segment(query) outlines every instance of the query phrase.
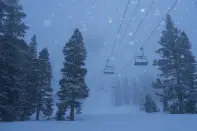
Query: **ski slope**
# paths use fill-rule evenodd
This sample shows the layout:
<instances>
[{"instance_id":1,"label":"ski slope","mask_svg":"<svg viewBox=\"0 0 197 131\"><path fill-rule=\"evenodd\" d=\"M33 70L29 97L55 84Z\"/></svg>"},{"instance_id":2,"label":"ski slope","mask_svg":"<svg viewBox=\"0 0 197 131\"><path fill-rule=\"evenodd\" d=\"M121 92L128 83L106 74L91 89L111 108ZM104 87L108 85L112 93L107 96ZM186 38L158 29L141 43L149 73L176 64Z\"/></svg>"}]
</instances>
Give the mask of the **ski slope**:
<instances>
[{"instance_id":1,"label":"ski slope","mask_svg":"<svg viewBox=\"0 0 197 131\"><path fill-rule=\"evenodd\" d=\"M60 121L43 121L35 122L37 121L22 122L4 123L0 123L0 131L197 131L197 116L195 115L174 115L157 113L153 114L147 114L143 112L137 111L137 109L133 107L130 111L128 107L119 107L121 108L105 109L106 113L104 112L104 108L100 110L100 113L93 113L85 114L77 116L77 117L76 121L72 122L66 121L58 122Z\"/></svg>"}]
</instances>

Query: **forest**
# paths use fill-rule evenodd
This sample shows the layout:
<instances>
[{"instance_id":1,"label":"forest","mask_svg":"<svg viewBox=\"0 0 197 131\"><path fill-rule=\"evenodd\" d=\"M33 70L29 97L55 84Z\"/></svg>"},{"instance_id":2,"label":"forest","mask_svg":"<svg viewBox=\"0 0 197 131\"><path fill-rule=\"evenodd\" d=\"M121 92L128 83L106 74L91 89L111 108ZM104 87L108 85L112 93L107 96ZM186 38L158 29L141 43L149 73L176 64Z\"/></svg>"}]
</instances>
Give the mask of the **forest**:
<instances>
[{"instance_id":1,"label":"forest","mask_svg":"<svg viewBox=\"0 0 197 131\"><path fill-rule=\"evenodd\" d=\"M149 121L155 118L155 125L150 126L148 129L161 129L161 131L174 130L182 128L182 131L195 131L197 128L194 123L197 119L197 65L195 53L194 42L190 40L190 36L185 29L177 25L174 17L171 13L179 1L171 4L162 20L152 31L144 43L140 46L138 51L139 55L134 55L133 66L141 71L148 66L155 69L154 73L152 69L148 74L145 70L142 75L137 76L133 67L123 66L122 70L128 69L127 74L131 73L134 77L130 75L124 75L118 72L116 66L122 63L117 61L115 53L117 44L124 44L124 39L127 33L127 28L121 37L121 31L128 8L131 1L129 0L118 25L118 30L114 44L112 41L112 50L108 51L107 61L103 64L101 74L97 73L91 75L89 67L91 65L88 60L92 57L86 40L87 36L83 29L76 26L68 36L64 38L64 43L61 49L62 59L56 58L61 60L60 78L54 75L53 54L47 47L42 48L39 38L37 34L32 35L30 40L26 40L27 33L32 27L24 21L28 17L20 1L21 0L0 0L0 130L9 131L16 129L22 131L27 129L26 125L23 130L19 126L25 121L36 123L43 122L51 122L50 126L59 121L68 122L72 121L79 122L65 125L71 131L84 130L91 130L97 126L96 122L100 123L97 130L109 131L114 129L110 125L110 120L115 126L114 131L122 129L129 130L130 123L140 122L139 117L142 117L142 121ZM146 18L155 1L148 5L146 12L141 9L144 15L139 24L134 32L129 34L132 40L134 40ZM152 59L148 58L146 50L148 42L155 33L159 36L154 44L156 44ZM22 122L14 124L13 128L9 128L4 122L10 122L9 126L12 127L11 122ZM140 3L136 3L131 21L136 12ZM137 131L141 131L146 128L133 125ZM41 128L39 124L38 130L46 130L45 125ZM93 63L92 67L96 70L100 68ZM117 55L124 56L124 49ZM179 119L187 125L179 125ZM100 125L106 124L103 121L109 122L105 128ZM95 81L101 83L98 85L93 85ZM50 130L54 129L59 125L54 125ZM159 127L164 124L165 129ZM91 125L91 121L96 123ZM161 33L156 32L160 29ZM191 129L187 130L189 125ZM62 131L63 127L58 130ZM93 103L86 104L91 101ZM132 21L129 22L129 27ZM157 122L160 122L157 127ZM108 24L112 23L112 20Z\"/></svg>"}]
</instances>

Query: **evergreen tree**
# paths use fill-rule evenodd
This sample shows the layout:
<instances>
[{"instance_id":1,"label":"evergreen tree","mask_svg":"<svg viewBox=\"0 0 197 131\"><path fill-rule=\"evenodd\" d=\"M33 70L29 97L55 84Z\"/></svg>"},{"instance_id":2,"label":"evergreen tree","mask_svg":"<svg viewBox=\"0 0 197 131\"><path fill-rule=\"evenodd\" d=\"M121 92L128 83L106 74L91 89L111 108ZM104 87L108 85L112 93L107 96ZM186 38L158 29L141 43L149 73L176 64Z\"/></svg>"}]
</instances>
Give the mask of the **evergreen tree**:
<instances>
[{"instance_id":1,"label":"evergreen tree","mask_svg":"<svg viewBox=\"0 0 197 131\"><path fill-rule=\"evenodd\" d=\"M25 14L22 12L22 8L19 10L14 7L21 7L18 1L13 2L15 1L9 0L3 0L5 1L0 1L0 6L2 7L0 10L0 25L1 23L0 30L1 28L0 33L1 37L0 40L0 44L1 48L0 49L1 55L0 61L4 63L0 63L1 80L0 95L2 99L1 98L0 107L0 119L3 121L9 121L22 120L27 119L23 117L27 101L26 102L27 90L26 69L25 67L28 62L27 55L27 51L28 47L26 43L22 40L19 40L19 38L22 38L22 33L23 35L27 27L18 29L18 25L23 23L22 20L25 16L25 15L21 16L17 14ZM13 30L10 29L12 28Z\"/></svg>"},{"instance_id":2,"label":"evergreen tree","mask_svg":"<svg viewBox=\"0 0 197 131\"><path fill-rule=\"evenodd\" d=\"M145 112L149 113L158 112L159 111L157 107L155 102L153 100L150 95L146 95L145 98L144 108Z\"/></svg>"},{"instance_id":3,"label":"evergreen tree","mask_svg":"<svg viewBox=\"0 0 197 131\"><path fill-rule=\"evenodd\" d=\"M28 70L27 71L28 87L29 97L28 97L31 104L29 106L30 110L31 108L33 113L36 112L37 106L38 108L38 103L40 100L39 101L38 89L40 85L39 84L41 76L40 73L40 62L38 58L37 57L37 43L36 36L34 35L31 40L31 41L29 45L28 51L29 57L29 63L27 67Z\"/></svg>"},{"instance_id":4,"label":"evergreen tree","mask_svg":"<svg viewBox=\"0 0 197 131\"><path fill-rule=\"evenodd\" d=\"M195 72L196 74L195 67L195 61L192 55L191 54L191 46L184 32L179 31L174 25L172 21L170 16L168 15L166 19L166 28L162 33L161 39L158 43L162 46L161 47L158 51L156 51L161 57L161 59L157 60L155 60L154 64L156 65L161 72L160 76L154 84L154 88L157 88L162 89L162 93L158 93L159 97L160 95L162 103L163 101L164 111L167 111L171 113L184 113L186 112L186 108L187 92L192 88L196 88L195 84ZM188 67L193 67L193 69L189 69ZM192 83L193 87L191 85Z\"/></svg>"},{"instance_id":5,"label":"evergreen tree","mask_svg":"<svg viewBox=\"0 0 197 131\"><path fill-rule=\"evenodd\" d=\"M29 47L28 51L31 59L36 59L37 57L37 40L36 35L33 35L33 36L29 45Z\"/></svg>"},{"instance_id":6,"label":"evergreen tree","mask_svg":"<svg viewBox=\"0 0 197 131\"><path fill-rule=\"evenodd\" d=\"M64 58L65 59L64 66L62 70L63 77L60 81L61 88L60 89L58 93L59 101L58 106L57 119L59 120L63 120L66 109L69 105L70 109L70 121L74 120L74 112L76 103L78 103L77 99L83 99L87 97L88 97L88 89L85 82L85 76L87 72L86 68L85 67L86 54L87 54L84 44L82 35L78 29L76 29L73 35L69 41L65 46L63 50Z\"/></svg>"},{"instance_id":7,"label":"evergreen tree","mask_svg":"<svg viewBox=\"0 0 197 131\"><path fill-rule=\"evenodd\" d=\"M25 33L28 28L24 23L22 20L26 17L26 15L23 11L23 9L19 2L19 0L4 0L5 4L6 4L5 9L6 14L4 18L6 19L4 19L3 30L3 35L9 38L12 38L19 39L23 38Z\"/></svg>"},{"instance_id":8,"label":"evergreen tree","mask_svg":"<svg viewBox=\"0 0 197 131\"><path fill-rule=\"evenodd\" d=\"M42 106L40 110L41 112L42 110L43 115L49 119L53 112L53 110L52 105L53 107L52 91L53 91L51 87L52 71L51 63L49 61L49 54L47 49L45 47L39 54L40 67L41 75L40 83L41 102Z\"/></svg>"},{"instance_id":9,"label":"evergreen tree","mask_svg":"<svg viewBox=\"0 0 197 131\"><path fill-rule=\"evenodd\" d=\"M0 117L2 121L12 121L16 119L15 116L15 111L14 100L17 100L15 92L17 91L15 79L14 75L16 70L15 66L13 65L14 61L12 55L15 55L15 52L13 47L9 44L4 44L2 40L1 39L0 46L1 57L0 60L0 74L1 72L0 79L0 86L1 84L0 91L0 115L1 115Z\"/></svg>"},{"instance_id":10,"label":"evergreen tree","mask_svg":"<svg viewBox=\"0 0 197 131\"><path fill-rule=\"evenodd\" d=\"M5 9L6 5L4 0L0 0L0 34L1 36L3 32L3 28L4 20L6 14L5 13Z\"/></svg>"},{"instance_id":11,"label":"evergreen tree","mask_svg":"<svg viewBox=\"0 0 197 131\"><path fill-rule=\"evenodd\" d=\"M26 94L27 83L26 78L25 65L27 61L27 53L26 55L27 50L27 46L23 41L19 40L14 40L14 45L12 41L8 41L4 39L1 39L0 43L1 49L0 48L1 56L1 61L4 62L0 64L0 69L3 74L1 76L1 92L0 94L3 94L4 98L8 99L10 101L8 101L1 99L3 102L5 104L0 106L10 108L5 110L0 110L4 112L3 115L7 114L7 117L2 120L7 121L21 120L20 116L23 112L23 108L25 103L26 103L26 99L24 99ZM17 49L20 48L20 51Z\"/></svg>"},{"instance_id":12,"label":"evergreen tree","mask_svg":"<svg viewBox=\"0 0 197 131\"><path fill-rule=\"evenodd\" d=\"M180 53L181 55L182 66L184 67L182 72L181 73L182 82L186 89L185 96L185 108L186 113L197 113L197 78L197 73L196 62L195 58L191 52L192 46L185 32L182 32L179 38L180 48L185 51Z\"/></svg>"}]
</instances>

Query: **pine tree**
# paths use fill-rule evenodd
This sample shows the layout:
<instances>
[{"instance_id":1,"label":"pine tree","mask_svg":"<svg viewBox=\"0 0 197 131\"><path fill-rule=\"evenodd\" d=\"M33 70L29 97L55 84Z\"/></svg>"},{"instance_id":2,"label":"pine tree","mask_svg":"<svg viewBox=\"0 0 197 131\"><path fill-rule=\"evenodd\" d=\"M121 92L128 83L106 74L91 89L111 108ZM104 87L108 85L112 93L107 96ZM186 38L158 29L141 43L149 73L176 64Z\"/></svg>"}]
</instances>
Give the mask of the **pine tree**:
<instances>
[{"instance_id":1,"label":"pine tree","mask_svg":"<svg viewBox=\"0 0 197 131\"><path fill-rule=\"evenodd\" d=\"M14 75L16 70L15 66L13 64L13 58L11 57L15 51L11 45L6 43L5 45L1 39L0 46L1 57L0 60L0 74L1 72L0 79L0 86L1 84L0 91L0 98L1 96L0 103L0 117L2 121L12 121L16 119L15 116L15 112L14 114L15 109L14 104L14 99L17 100L16 97L17 97L15 93L17 92L12 92L17 90L15 85L16 85L15 79ZM6 49L7 51L4 50Z\"/></svg>"},{"instance_id":2,"label":"pine tree","mask_svg":"<svg viewBox=\"0 0 197 131\"><path fill-rule=\"evenodd\" d=\"M36 35L33 35L33 36L29 45L29 49L28 50L30 57L30 59L36 59L37 57L37 40Z\"/></svg>"},{"instance_id":3,"label":"pine tree","mask_svg":"<svg viewBox=\"0 0 197 131\"><path fill-rule=\"evenodd\" d=\"M40 77L41 77L40 74L40 63L38 58L37 57L37 44L36 35L34 35L31 40L30 44L29 45L28 51L29 57L29 64L27 66L28 71L27 69L28 88L29 86L28 91L29 96L28 98L30 103L29 108L33 111L31 112L35 113L38 106L38 102L39 100L38 96L39 98L38 92Z\"/></svg>"},{"instance_id":4,"label":"pine tree","mask_svg":"<svg viewBox=\"0 0 197 131\"><path fill-rule=\"evenodd\" d=\"M155 102L153 100L150 95L146 95L145 98L144 108L145 112L149 113L158 112L159 111L157 107Z\"/></svg>"},{"instance_id":5,"label":"pine tree","mask_svg":"<svg viewBox=\"0 0 197 131\"><path fill-rule=\"evenodd\" d=\"M63 75L63 77L60 81L61 88L60 89L58 93L59 101L58 106L57 119L59 120L63 120L66 109L69 105L70 109L70 120L73 121L74 119L74 110L78 99L83 99L87 97L88 97L88 89L85 82L85 76L87 72L87 70L85 67L86 54L87 54L84 44L82 35L78 29L76 29L73 35L69 41L65 46L63 50L64 58L65 60L63 69L61 71Z\"/></svg>"},{"instance_id":6,"label":"pine tree","mask_svg":"<svg viewBox=\"0 0 197 131\"><path fill-rule=\"evenodd\" d=\"M4 0L0 0L0 34L1 36L3 32L3 28L4 20L6 14L5 13L5 9L6 5Z\"/></svg>"},{"instance_id":7,"label":"pine tree","mask_svg":"<svg viewBox=\"0 0 197 131\"><path fill-rule=\"evenodd\" d=\"M39 54L40 68L41 74L40 85L41 93L40 91L41 95L41 99L42 99L41 101L42 107L40 111L42 112L45 117L47 117L47 119L49 119L53 112L53 110L52 105L53 107L52 91L53 91L51 87L52 71L51 63L49 61L49 54L47 49L45 47Z\"/></svg>"},{"instance_id":8,"label":"pine tree","mask_svg":"<svg viewBox=\"0 0 197 131\"><path fill-rule=\"evenodd\" d=\"M3 35L8 38L12 38L19 39L23 38L25 33L28 28L24 23L22 20L23 19L27 16L26 15L23 11L23 9L19 2L19 0L4 0L5 4L6 4L5 9L6 14L5 17L6 19L4 20L3 31Z\"/></svg>"},{"instance_id":9,"label":"pine tree","mask_svg":"<svg viewBox=\"0 0 197 131\"><path fill-rule=\"evenodd\" d=\"M174 25L172 21L170 16L168 15L166 19L166 28L162 33L161 39L159 43L162 47L157 51L156 52L161 55L161 59L157 60L155 60L154 64L156 65L161 72L160 76L154 84L153 83L154 88L157 88L162 89L162 93L158 93L159 97L160 95L162 103L163 101L164 111L167 111L171 113L185 113L186 111L186 105L187 95L188 89L192 88L191 84L195 87L194 85L195 81L195 61L192 55L191 54L190 47L191 47L187 38L184 32L179 31ZM188 67L193 67L193 69L189 69Z\"/></svg>"},{"instance_id":10,"label":"pine tree","mask_svg":"<svg viewBox=\"0 0 197 131\"><path fill-rule=\"evenodd\" d=\"M0 69L3 74L1 74L1 88L3 96L7 96L3 98L5 98L9 100L9 102L6 102L6 100L0 99L5 102L3 103L6 104L2 106L6 107L10 107L12 108L5 110L8 111L12 117L9 117L9 113L6 118L2 120L9 121L20 120L20 116L23 110L24 104L27 101L24 98L26 94L26 90L27 84L26 78L25 65L27 61L26 53L27 49L27 46L23 41L19 40L14 40L15 44L11 44L13 43L12 41L8 41L4 39L1 39L0 42L1 50L0 48L1 56L1 61L4 62L0 64ZM6 112L2 113L6 115ZM20 51L17 49L20 48ZM10 109L13 111L9 111Z\"/></svg>"},{"instance_id":11,"label":"pine tree","mask_svg":"<svg viewBox=\"0 0 197 131\"><path fill-rule=\"evenodd\" d=\"M26 73L25 65L27 64L27 50L28 46L27 45L21 38L21 40L17 39L23 37L19 34L23 34L25 32L26 28L17 29L17 24L22 23L22 19L26 16L22 17L18 15L17 16L18 12L22 13L22 7L20 11L11 7L13 7L17 6L16 5L21 7L19 3L12 3L11 5L11 1L5 0L4 1L0 1L0 6L2 6L0 10L3 14L1 14L0 22L1 26L0 34L1 36L0 43L1 49L0 47L1 56L0 61L4 61L0 65L0 67L1 73L5 74L0 76L3 83L1 83L1 92L0 94L3 99L1 99L0 106L0 117L2 121L8 121L23 120L22 115L24 114L24 110L26 102L27 102L25 98L27 94L26 89L27 88ZM13 29L17 30L17 33L10 29L11 25ZM8 32L12 32L13 33L8 33ZM3 6L2 5L3 2Z\"/></svg>"},{"instance_id":12,"label":"pine tree","mask_svg":"<svg viewBox=\"0 0 197 131\"><path fill-rule=\"evenodd\" d=\"M186 101L185 102L185 108L186 113L197 113L197 78L197 70L195 57L193 55L191 51L192 50L192 46L185 32L182 32L180 35L179 39L180 47L184 52L181 52L181 61L183 68L184 66L182 73L181 72L182 82L186 89L185 96Z\"/></svg>"}]
</instances>

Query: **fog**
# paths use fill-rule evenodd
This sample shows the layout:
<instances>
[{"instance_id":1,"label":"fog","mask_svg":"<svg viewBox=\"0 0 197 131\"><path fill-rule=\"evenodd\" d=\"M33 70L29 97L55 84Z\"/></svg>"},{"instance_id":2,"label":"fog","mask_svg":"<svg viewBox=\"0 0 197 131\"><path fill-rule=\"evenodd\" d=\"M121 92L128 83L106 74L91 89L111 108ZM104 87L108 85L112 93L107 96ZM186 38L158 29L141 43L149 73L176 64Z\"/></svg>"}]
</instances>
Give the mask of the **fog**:
<instances>
[{"instance_id":1,"label":"fog","mask_svg":"<svg viewBox=\"0 0 197 131\"><path fill-rule=\"evenodd\" d=\"M36 34L38 39L39 49L45 47L49 48L51 61L53 66L53 87L56 91L60 88L58 82L61 77L60 69L63 67L63 56L62 51L63 47L72 34L75 28L79 28L83 34L85 43L88 51L87 65L88 73L86 79L88 86L93 93L100 87L104 87L109 90L113 79L117 77L121 79L127 77L130 81L134 78L138 79L138 77L144 75L154 77L157 72L156 68L152 66L152 61L156 56L155 51L157 48L163 26L160 26L145 46L144 49L149 61L149 65L146 67L134 67L134 56L140 52L138 52L141 45L147 38L155 27L164 17L169 8L174 1L172 0L157 0L153 6L133 41L131 39L131 35L135 30L152 0L141 0L141 5L129 28L126 36L121 46L119 44L120 39L130 19L138 0L133 0L129 7L121 30L120 35L113 54L112 63L115 68L115 75L111 76L103 74L103 69L110 54L116 35L125 7L127 0L41 0L22 0L23 7L27 15L25 21L30 28L27 33L26 40L29 41L33 34ZM185 31L188 35L193 47L193 52L197 57L197 52L195 51L197 48L197 36L196 38L197 30L197 17L195 17L197 10L196 0L180 0L175 9L170 13L176 26ZM125 56L120 56L122 51L124 51ZM94 102L96 96L92 96Z\"/></svg>"}]
</instances>

